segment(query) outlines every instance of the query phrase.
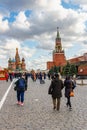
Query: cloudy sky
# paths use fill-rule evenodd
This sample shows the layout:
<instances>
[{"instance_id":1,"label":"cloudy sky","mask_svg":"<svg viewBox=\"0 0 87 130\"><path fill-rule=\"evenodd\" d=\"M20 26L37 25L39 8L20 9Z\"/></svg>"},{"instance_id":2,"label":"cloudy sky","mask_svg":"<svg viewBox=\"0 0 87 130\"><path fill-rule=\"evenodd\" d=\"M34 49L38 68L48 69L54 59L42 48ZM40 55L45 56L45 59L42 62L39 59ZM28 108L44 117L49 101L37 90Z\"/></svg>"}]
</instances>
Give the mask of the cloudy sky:
<instances>
[{"instance_id":1,"label":"cloudy sky","mask_svg":"<svg viewBox=\"0 0 87 130\"><path fill-rule=\"evenodd\" d=\"M66 59L70 59L70 58L82 55L86 52L87 52L87 0L0 0L0 66L5 67L9 66L8 65L8 61L9 57L14 58L16 49L18 47L19 51L20 58L24 57L25 58L26 66L28 70L33 69L46 69L46 62L48 61L52 61L52 50L54 50L55 46L55 41L57 29L57 27L59 27L60 35L62 43L62 46L65 51L65 53Z\"/></svg>"}]
</instances>

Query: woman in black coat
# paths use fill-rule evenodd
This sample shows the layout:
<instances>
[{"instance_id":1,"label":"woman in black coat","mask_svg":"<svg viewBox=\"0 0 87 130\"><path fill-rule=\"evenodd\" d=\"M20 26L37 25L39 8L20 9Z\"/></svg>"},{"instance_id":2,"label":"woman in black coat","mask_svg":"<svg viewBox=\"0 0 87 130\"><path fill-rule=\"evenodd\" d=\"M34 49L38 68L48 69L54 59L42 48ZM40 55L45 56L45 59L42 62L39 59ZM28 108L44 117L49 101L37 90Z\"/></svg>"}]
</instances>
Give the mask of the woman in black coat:
<instances>
[{"instance_id":1,"label":"woman in black coat","mask_svg":"<svg viewBox=\"0 0 87 130\"><path fill-rule=\"evenodd\" d=\"M53 105L53 109L55 109L59 110L60 108L60 98L62 97L62 93L61 90L62 90L64 86L63 81L59 79L59 75L57 74L55 74L54 79L53 78L50 86L51 91L52 89L52 95Z\"/></svg>"},{"instance_id":2,"label":"woman in black coat","mask_svg":"<svg viewBox=\"0 0 87 130\"><path fill-rule=\"evenodd\" d=\"M70 77L71 76L66 76L66 78L64 82L65 90L65 96L67 99L67 104L66 102L67 108L69 106L70 111L72 109L70 97L70 93L73 89L74 88L74 84Z\"/></svg>"}]
</instances>

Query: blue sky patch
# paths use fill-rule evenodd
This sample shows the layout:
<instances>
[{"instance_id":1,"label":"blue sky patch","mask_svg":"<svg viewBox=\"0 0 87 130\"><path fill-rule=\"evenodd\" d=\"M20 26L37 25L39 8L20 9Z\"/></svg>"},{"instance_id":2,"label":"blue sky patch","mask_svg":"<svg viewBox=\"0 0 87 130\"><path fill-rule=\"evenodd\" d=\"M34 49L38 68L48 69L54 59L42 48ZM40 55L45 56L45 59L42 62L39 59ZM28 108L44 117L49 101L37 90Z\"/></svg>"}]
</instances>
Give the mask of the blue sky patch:
<instances>
[{"instance_id":1,"label":"blue sky patch","mask_svg":"<svg viewBox=\"0 0 87 130\"><path fill-rule=\"evenodd\" d=\"M26 17L29 17L31 15L32 11L33 10L26 10L25 13Z\"/></svg>"},{"instance_id":2,"label":"blue sky patch","mask_svg":"<svg viewBox=\"0 0 87 130\"><path fill-rule=\"evenodd\" d=\"M77 10L79 7L79 5L73 4L71 2L67 3L62 0L62 2L61 2L63 7L67 9L70 9L68 8L75 10Z\"/></svg>"},{"instance_id":3,"label":"blue sky patch","mask_svg":"<svg viewBox=\"0 0 87 130\"><path fill-rule=\"evenodd\" d=\"M9 17L4 17L3 20L7 20L6 19L11 23L15 21L15 17L19 14L16 12L11 12Z\"/></svg>"}]
</instances>

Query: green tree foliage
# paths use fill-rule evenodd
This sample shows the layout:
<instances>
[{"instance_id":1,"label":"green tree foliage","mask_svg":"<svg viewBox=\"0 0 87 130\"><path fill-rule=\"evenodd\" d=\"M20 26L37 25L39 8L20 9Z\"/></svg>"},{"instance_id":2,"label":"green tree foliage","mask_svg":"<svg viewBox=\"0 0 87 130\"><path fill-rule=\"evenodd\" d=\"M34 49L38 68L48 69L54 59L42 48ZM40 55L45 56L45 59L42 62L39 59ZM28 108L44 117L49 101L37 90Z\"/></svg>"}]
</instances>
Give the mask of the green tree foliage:
<instances>
[{"instance_id":1,"label":"green tree foliage","mask_svg":"<svg viewBox=\"0 0 87 130\"><path fill-rule=\"evenodd\" d=\"M63 67L62 74L65 75L70 75L70 65L68 61L67 64L67 65Z\"/></svg>"},{"instance_id":2,"label":"green tree foliage","mask_svg":"<svg viewBox=\"0 0 87 130\"><path fill-rule=\"evenodd\" d=\"M62 74L63 75L69 75L73 76L75 74L76 76L77 72L77 69L75 65L73 64L69 64L71 63L67 62L67 65L63 67Z\"/></svg>"},{"instance_id":3,"label":"green tree foliage","mask_svg":"<svg viewBox=\"0 0 87 130\"><path fill-rule=\"evenodd\" d=\"M54 66L54 73L58 73L58 67L56 66Z\"/></svg>"},{"instance_id":4,"label":"green tree foliage","mask_svg":"<svg viewBox=\"0 0 87 130\"><path fill-rule=\"evenodd\" d=\"M71 64L70 68L70 72L73 76L74 74L77 75L77 69L75 65L73 64Z\"/></svg>"},{"instance_id":5,"label":"green tree foliage","mask_svg":"<svg viewBox=\"0 0 87 130\"><path fill-rule=\"evenodd\" d=\"M53 67L49 70L49 74L53 75L54 71Z\"/></svg>"},{"instance_id":6,"label":"green tree foliage","mask_svg":"<svg viewBox=\"0 0 87 130\"><path fill-rule=\"evenodd\" d=\"M54 73L58 73L60 71L60 67L55 66L53 67L49 70L49 72L52 76Z\"/></svg>"},{"instance_id":7,"label":"green tree foliage","mask_svg":"<svg viewBox=\"0 0 87 130\"><path fill-rule=\"evenodd\" d=\"M70 64L68 61L67 64L63 67L62 72L60 72L61 68L60 66L56 66L52 67L49 71L49 72L52 76L54 73L62 73L60 74L64 76L68 75L73 76L73 75L77 75L77 68L74 64Z\"/></svg>"}]
</instances>

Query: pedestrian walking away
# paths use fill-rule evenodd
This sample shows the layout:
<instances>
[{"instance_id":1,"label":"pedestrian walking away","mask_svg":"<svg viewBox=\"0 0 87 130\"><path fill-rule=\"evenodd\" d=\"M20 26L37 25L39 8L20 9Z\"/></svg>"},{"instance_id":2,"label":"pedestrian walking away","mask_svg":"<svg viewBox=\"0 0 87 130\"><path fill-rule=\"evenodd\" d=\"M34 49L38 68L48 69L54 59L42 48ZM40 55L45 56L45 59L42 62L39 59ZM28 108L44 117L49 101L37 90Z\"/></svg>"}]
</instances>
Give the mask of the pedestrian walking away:
<instances>
[{"instance_id":1,"label":"pedestrian walking away","mask_svg":"<svg viewBox=\"0 0 87 130\"><path fill-rule=\"evenodd\" d=\"M27 90L27 83L25 79L25 75L21 75L20 77L15 83L17 87L16 89L17 91L17 104L23 106L24 104L24 98L25 90Z\"/></svg>"},{"instance_id":2,"label":"pedestrian walking away","mask_svg":"<svg viewBox=\"0 0 87 130\"><path fill-rule=\"evenodd\" d=\"M66 76L66 79L64 81L65 92L65 96L67 99L67 103L66 104L68 108L69 106L69 110L72 110L71 100L69 99L71 99L70 92L73 91L74 87L75 89L75 86L70 76Z\"/></svg>"},{"instance_id":3,"label":"pedestrian walking away","mask_svg":"<svg viewBox=\"0 0 87 130\"><path fill-rule=\"evenodd\" d=\"M62 96L62 90L64 87L63 81L59 79L59 75L57 74L55 74L53 79L53 76L52 78L52 82L51 80L50 88L49 89L53 91L51 92L53 104L53 108L55 111L55 109L59 111L60 107L60 100ZM48 91L49 91L50 90L48 90Z\"/></svg>"}]
</instances>

